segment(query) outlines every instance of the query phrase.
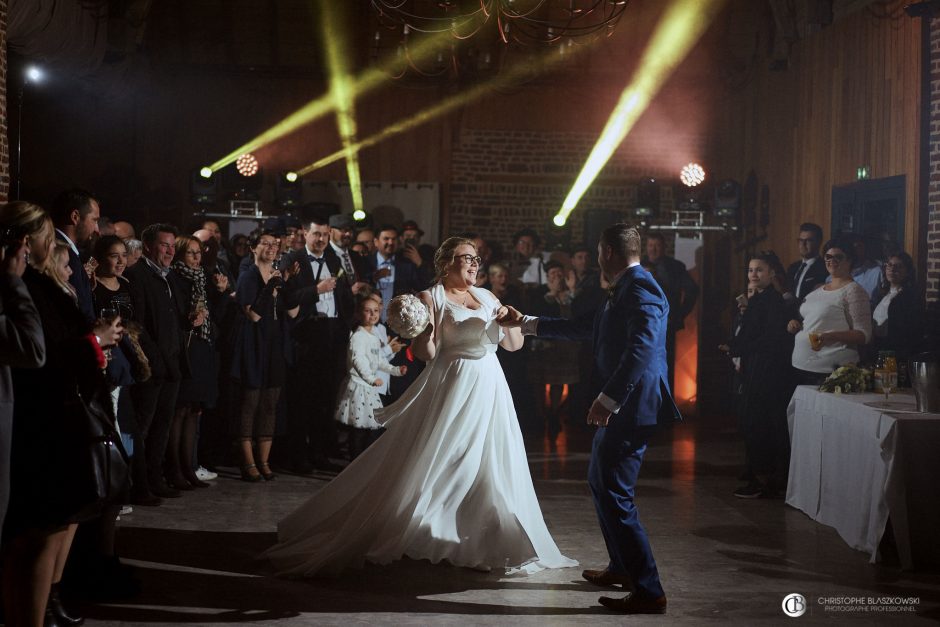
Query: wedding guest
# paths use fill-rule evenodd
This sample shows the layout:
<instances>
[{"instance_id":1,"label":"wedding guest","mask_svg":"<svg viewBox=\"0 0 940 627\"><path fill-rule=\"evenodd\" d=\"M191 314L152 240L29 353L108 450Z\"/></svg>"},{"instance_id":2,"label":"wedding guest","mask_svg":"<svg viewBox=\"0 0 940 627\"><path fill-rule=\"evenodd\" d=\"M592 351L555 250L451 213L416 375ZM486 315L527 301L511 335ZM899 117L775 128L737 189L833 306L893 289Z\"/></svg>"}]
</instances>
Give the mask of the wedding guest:
<instances>
[{"instance_id":1,"label":"wedding guest","mask_svg":"<svg viewBox=\"0 0 940 627\"><path fill-rule=\"evenodd\" d=\"M576 341L556 339L533 338L528 365L529 380L535 385L536 400L545 423L550 441L554 442L561 430L561 402L564 386L579 382L579 360L580 344ZM555 261L548 261L544 266L547 284L537 292L532 304L533 314L544 317L559 318L572 318L572 297L565 280L565 271L562 265ZM546 387L549 395L546 400Z\"/></svg>"},{"instance_id":2,"label":"wedding guest","mask_svg":"<svg viewBox=\"0 0 940 627\"><path fill-rule=\"evenodd\" d=\"M794 348L791 361L796 373L796 384L820 385L836 367L849 363L858 363L860 358L859 350L869 341L872 333L872 320L868 292L852 279L854 250L850 243L840 239L833 239L825 244L823 258L830 277L830 282L809 293L799 311L803 321L792 319L788 324L788 331L795 335Z\"/></svg>"},{"instance_id":3,"label":"wedding guest","mask_svg":"<svg viewBox=\"0 0 940 627\"><path fill-rule=\"evenodd\" d=\"M407 366L394 367L381 354L381 343L373 333L374 326L379 323L381 305L373 298L367 296L358 298L354 316L359 327L352 333L347 354L347 377L340 386L340 396L335 415L335 421L350 428L349 454L352 461L361 453L380 435L382 427L375 421L373 410L383 406L378 390L384 382L378 375L379 370L396 377L406 374Z\"/></svg>"},{"instance_id":4,"label":"wedding guest","mask_svg":"<svg viewBox=\"0 0 940 627\"><path fill-rule=\"evenodd\" d=\"M786 409L790 394L790 385L787 377L782 374L787 372L791 351L790 337L787 333L786 305L782 293L773 287L777 273L783 271L776 255L772 252L761 252L750 260L748 269L749 285L755 292L747 301L741 320L740 330L730 341L729 355L733 358L740 358L743 383L743 395L741 407L741 427L746 449L745 474L751 478L747 484L735 490L734 496L740 498L776 497L786 481L789 456L789 438L786 417Z\"/></svg>"},{"instance_id":5,"label":"wedding guest","mask_svg":"<svg viewBox=\"0 0 940 627\"><path fill-rule=\"evenodd\" d=\"M381 347L381 356L390 362L400 351L404 346L404 342L397 336L389 337L387 328L383 323L377 322L373 327L372 331L373 335L379 339ZM384 404L391 402L389 398L391 374L380 370L376 376L382 380L382 386L377 386L377 390ZM374 291L367 296L376 301L380 308L385 307L380 295Z\"/></svg>"},{"instance_id":6,"label":"wedding guest","mask_svg":"<svg viewBox=\"0 0 940 627\"><path fill-rule=\"evenodd\" d=\"M203 244L198 238L182 235L176 239L174 260L171 267L178 277L180 312L185 318L180 325L191 327L186 335L186 353L190 375L181 381L177 399L177 407L171 424L167 454L168 481L173 488L184 490L209 487L209 484L197 478L193 464L195 454L199 421L204 409L214 407L218 394L218 355L213 347L215 326L209 310L209 287L202 263Z\"/></svg>"},{"instance_id":7,"label":"wedding guest","mask_svg":"<svg viewBox=\"0 0 940 627\"><path fill-rule=\"evenodd\" d=\"M16 237L0 243L0 528L1 532L9 501L11 437L14 399L10 367L23 368L37 368L43 365L45 358L45 347L39 315L22 278L27 266L28 248L25 232L15 232ZM0 212L0 229L5 230L9 227Z\"/></svg>"},{"instance_id":8,"label":"wedding guest","mask_svg":"<svg viewBox=\"0 0 940 627\"><path fill-rule=\"evenodd\" d=\"M235 430L241 458L241 479L248 482L276 479L276 475L270 470L269 459L275 429L276 409L286 375L286 356L288 337L287 317L296 317L299 307L287 310L280 293L290 269L281 271L273 269L273 263L279 252L279 239L270 231L258 231L248 239L255 262L239 276L236 291L236 298L244 313L237 336L231 374L238 381L242 391L241 406ZM253 440L257 445L257 457L253 448Z\"/></svg>"},{"instance_id":9,"label":"wedding guest","mask_svg":"<svg viewBox=\"0 0 940 627\"><path fill-rule=\"evenodd\" d=\"M143 243L138 239L132 239L124 240L127 247L127 260L126 264L127 268L133 267L143 254Z\"/></svg>"},{"instance_id":10,"label":"wedding guest","mask_svg":"<svg viewBox=\"0 0 940 627\"><path fill-rule=\"evenodd\" d=\"M68 420L76 392L87 400L100 396L104 383L101 371L106 363L101 347L113 346L121 337L120 321L90 323L71 292L67 292L53 277L42 272L54 250L55 236L51 220L42 208L26 202L14 202L0 207L0 224L21 230L30 240L30 265L23 271L23 280L41 318L46 360L42 368L13 370L13 387L15 396L11 466L10 504L4 530L3 586L6 623L12 625L66 624L73 620L62 607L53 584L61 579L80 512L88 503L77 503L68 478L87 469L75 466L71 447L83 445L76 440Z\"/></svg>"},{"instance_id":11,"label":"wedding guest","mask_svg":"<svg viewBox=\"0 0 940 627\"><path fill-rule=\"evenodd\" d=\"M890 256L884 266L884 277L881 285L875 293L873 317L874 329L870 355L873 359L879 351L889 350L894 351L899 363L907 360L915 354L922 351L925 330L924 325L926 314L924 302L917 287L916 276L913 260L907 253L899 252Z\"/></svg>"}]
</instances>

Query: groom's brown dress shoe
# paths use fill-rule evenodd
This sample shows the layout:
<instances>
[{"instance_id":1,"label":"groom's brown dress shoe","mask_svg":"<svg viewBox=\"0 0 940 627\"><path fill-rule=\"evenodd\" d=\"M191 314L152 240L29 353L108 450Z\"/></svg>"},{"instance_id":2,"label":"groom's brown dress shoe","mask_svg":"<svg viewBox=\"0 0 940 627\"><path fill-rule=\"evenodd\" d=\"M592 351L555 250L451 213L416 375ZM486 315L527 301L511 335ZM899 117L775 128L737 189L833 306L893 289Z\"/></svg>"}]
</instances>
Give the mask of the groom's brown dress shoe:
<instances>
[{"instance_id":1,"label":"groom's brown dress shoe","mask_svg":"<svg viewBox=\"0 0 940 627\"><path fill-rule=\"evenodd\" d=\"M599 601L601 605L611 610L622 613L633 614L665 614L667 609L667 601L665 596L656 599L652 599L641 597L637 597L636 594L629 594L622 598L618 598L600 597Z\"/></svg>"},{"instance_id":2,"label":"groom's brown dress shoe","mask_svg":"<svg viewBox=\"0 0 940 627\"><path fill-rule=\"evenodd\" d=\"M595 585L602 586L622 585L626 588L632 588L632 582L629 576L625 574L620 574L612 573L606 570L583 570L582 577L589 582Z\"/></svg>"}]
</instances>

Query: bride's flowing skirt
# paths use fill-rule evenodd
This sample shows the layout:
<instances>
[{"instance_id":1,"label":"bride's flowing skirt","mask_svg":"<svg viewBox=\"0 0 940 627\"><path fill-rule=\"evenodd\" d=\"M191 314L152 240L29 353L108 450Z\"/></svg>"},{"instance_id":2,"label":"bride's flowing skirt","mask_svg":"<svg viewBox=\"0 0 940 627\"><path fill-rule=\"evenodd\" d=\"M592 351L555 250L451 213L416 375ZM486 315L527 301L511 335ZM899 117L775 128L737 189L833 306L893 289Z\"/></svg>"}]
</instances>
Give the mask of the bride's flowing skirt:
<instances>
[{"instance_id":1,"label":"bride's flowing skirt","mask_svg":"<svg viewBox=\"0 0 940 627\"><path fill-rule=\"evenodd\" d=\"M401 399L376 417L387 424L387 432L334 479L278 525L279 543L264 553L278 575L297 576L332 573L368 562L385 564L404 556L477 568L524 567L526 571L574 566L578 563L561 555L544 522L528 468L524 446L507 385L494 352L477 359L434 359Z\"/></svg>"}]
</instances>

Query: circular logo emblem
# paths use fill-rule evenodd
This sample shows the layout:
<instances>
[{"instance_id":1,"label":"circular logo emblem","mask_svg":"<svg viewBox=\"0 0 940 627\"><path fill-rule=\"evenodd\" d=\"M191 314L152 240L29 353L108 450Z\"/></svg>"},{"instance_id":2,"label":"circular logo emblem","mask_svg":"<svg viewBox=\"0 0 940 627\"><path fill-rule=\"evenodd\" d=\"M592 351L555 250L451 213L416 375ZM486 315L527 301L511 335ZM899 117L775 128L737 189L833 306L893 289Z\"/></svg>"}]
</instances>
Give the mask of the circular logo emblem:
<instances>
[{"instance_id":1,"label":"circular logo emblem","mask_svg":"<svg viewBox=\"0 0 940 627\"><path fill-rule=\"evenodd\" d=\"M784 598L782 604L782 609L785 614L790 617L799 617L806 613L807 605L806 600L801 594L795 593L791 593Z\"/></svg>"}]
</instances>

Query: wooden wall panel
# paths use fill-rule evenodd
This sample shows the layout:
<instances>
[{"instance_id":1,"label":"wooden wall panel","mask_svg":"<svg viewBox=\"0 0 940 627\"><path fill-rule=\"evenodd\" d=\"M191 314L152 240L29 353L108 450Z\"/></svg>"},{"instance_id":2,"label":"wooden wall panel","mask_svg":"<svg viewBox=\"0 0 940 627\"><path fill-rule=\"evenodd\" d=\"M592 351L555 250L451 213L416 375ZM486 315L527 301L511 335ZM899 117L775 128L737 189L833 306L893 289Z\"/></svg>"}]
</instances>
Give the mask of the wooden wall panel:
<instances>
[{"instance_id":1,"label":"wooden wall panel","mask_svg":"<svg viewBox=\"0 0 940 627\"><path fill-rule=\"evenodd\" d=\"M773 248L785 261L797 258L796 231L801 221L819 222L829 236L831 187L854 182L858 165L871 165L873 178L906 175L905 248L917 257L925 252L917 250L920 63L919 22L909 18L900 10L904 1L877 3L877 13L894 14L894 18L877 18L874 11L863 9L793 45L789 69L778 72L764 70L740 92L728 95L717 121L718 138L714 160L719 170L743 180L751 169L770 190L771 219L766 241L759 246ZM736 263L740 269L747 262L740 258Z\"/></svg>"}]
</instances>

